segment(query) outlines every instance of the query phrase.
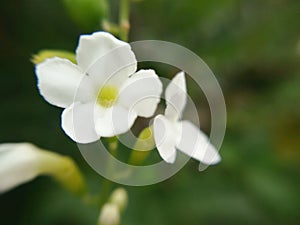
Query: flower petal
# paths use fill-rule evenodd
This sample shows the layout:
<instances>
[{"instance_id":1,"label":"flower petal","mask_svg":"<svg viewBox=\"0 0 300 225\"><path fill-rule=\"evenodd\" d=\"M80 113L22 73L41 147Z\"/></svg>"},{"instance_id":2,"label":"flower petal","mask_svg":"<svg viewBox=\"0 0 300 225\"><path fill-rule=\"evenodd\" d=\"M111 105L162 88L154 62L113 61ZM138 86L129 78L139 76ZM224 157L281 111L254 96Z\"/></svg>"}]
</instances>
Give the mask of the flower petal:
<instances>
[{"instance_id":1,"label":"flower petal","mask_svg":"<svg viewBox=\"0 0 300 225\"><path fill-rule=\"evenodd\" d=\"M136 112L140 116L145 117L149 117L153 115L155 111L160 100L160 96L162 92L162 84L157 75L156 75L154 70L141 70L129 77L122 87L120 91L118 100L120 104L127 108Z\"/></svg>"},{"instance_id":2,"label":"flower petal","mask_svg":"<svg viewBox=\"0 0 300 225\"><path fill-rule=\"evenodd\" d=\"M70 106L63 111L61 124L62 128L67 135L73 140L78 143L90 143L98 140L101 137L95 132L94 113L94 104L92 103L83 104L79 103L75 103Z\"/></svg>"},{"instance_id":3,"label":"flower petal","mask_svg":"<svg viewBox=\"0 0 300 225\"><path fill-rule=\"evenodd\" d=\"M155 143L160 155L163 159L165 161L168 163L174 163L176 158L176 147L178 140L179 135L176 125L176 123L173 123L166 118L166 117L162 115L159 115L155 117L154 122L154 137Z\"/></svg>"},{"instance_id":4,"label":"flower petal","mask_svg":"<svg viewBox=\"0 0 300 225\"><path fill-rule=\"evenodd\" d=\"M188 121L182 121L180 122L181 126L181 130L182 129L180 141L177 147L181 151L195 159L200 161L203 163L208 165L213 164L220 162L221 158L217 150L209 141L206 135L198 128L195 125Z\"/></svg>"},{"instance_id":5,"label":"flower petal","mask_svg":"<svg viewBox=\"0 0 300 225\"><path fill-rule=\"evenodd\" d=\"M166 99L166 105L165 115L169 118L173 120L177 120L181 115L186 104L186 84L184 72L178 72L180 73L176 74L169 84L166 89L165 95Z\"/></svg>"},{"instance_id":6,"label":"flower petal","mask_svg":"<svg viewBox=\"0 0 300 225\"><path fill-rule=\"evenodd\" d=\"M0 147L0 193L11 189L19 185L29 181L33 179L38 175L39 171L38 164L36 160L36 154L34 146L26 143L22 144L16 144L10 143L8 144L1 144Z\"/></svg>"},{"instance_id":7,"label":"flower petal","mask_svg":"<svg viewBox=\"0 0 300 225\"><path fill-rule=\"evenodd\" d=\"M69 60L56 57L48 59L41 63L36 66L36 73L38 81L38 87L41 95L51 104L61 107L65 108L72 104L74 97L82 79L84 76L76 65L70 62Z\"/></svg>"},{"instance_id":8,"label":"flower petal","mask_svg":"<svg viewBox=\"0 0 300 225\"><path fill-rule=\"evenodd\" d=\"M76 92L74 101L72 102L78 102L83 103L94 102L97 98L99 90L99 88L93 81L89 76L84 76L80 83L79 87L78 87Z\"/></svg>"},{"instance_id":9,"label":"flower petal","mask_svg":"<svg viewBox=\"0 0 300 225\"><path fill-rule=\"evenodd\" d=\"M126 67L127 76L135 72L137 67L137 62L134 53L133 53L129 44L125 42L119 40L112 35L106 32L96 32L91 35L81 35L79 41L78 47L76 51L76 58L79 66L84 72L88 71L88 73L96 77L102 77L107 78L121 69Z\"/></svg>"},{"instance_id":10,"label":"flower petal","mask_svg":"<svg viewBox=\"0 0 300 225\"><path fill-rule=\"evenodd\" d=\"M112 58L105 57L105 59L103 58L99 59L95 64L88 69L87 73L90 78L93 82L98 88L98 89L106 85L109 86L114 86L118 88L120 88L122 85L135 70L131 72L130 65L123 65L123 63L126 64L126 62L119 61Z\"/></svg>"},{"instance_id":11,"label":"flower petal","mask_svg":"<svg viewBox=\"0 0 300 225\"><path fill-rule=\"evenodd\" d=\"M119 105L115 105L109 108L103 108L97 105L95 105L95 111L94 118L96 126L96 131L99 136L107 137L111 137L127 132L132 126L134 122L137 117L137 115L134 111L130 111L127 109Z\"/></svg>"}]
</instances>

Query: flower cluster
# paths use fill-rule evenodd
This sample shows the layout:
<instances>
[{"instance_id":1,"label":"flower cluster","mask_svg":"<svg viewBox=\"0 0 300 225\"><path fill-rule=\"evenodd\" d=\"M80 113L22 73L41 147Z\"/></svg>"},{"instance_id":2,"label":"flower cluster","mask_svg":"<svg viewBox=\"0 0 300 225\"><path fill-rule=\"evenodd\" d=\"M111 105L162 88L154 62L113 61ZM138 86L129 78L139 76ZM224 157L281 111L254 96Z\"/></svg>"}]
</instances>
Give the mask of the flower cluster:
<instances>
[{"instance_id":1,"label":"flower cluster","mask_svg":"<svg viewBox=\"0 0 300 225\"><path fill-rule=\"evenodd\" d=\"M97 32L90 35L81 35L76 52L76 64L64 58L54 57L37 64L36 73L38 80L38 87L41 94L49 103L64 109L61 118L61 126L65 133L74 141L80 143L88 143L96 141L103 137L113 137L127 132L133 125L137 117L152 117L155 112L163 90L163 85L154 70L137 70L137 61L129 44L119 40L107 32ZM164 115L156 115L153 125L155 143L161 157L168 163L173 163L176 158L176 149L206 164L214 164L220 161L220 157L217 151L210 143L206 135L190 122L179 120L186 103L187 92L184 72L180 72L172 80L165 91L166 107Z\"/></svg>"}]
</instances>

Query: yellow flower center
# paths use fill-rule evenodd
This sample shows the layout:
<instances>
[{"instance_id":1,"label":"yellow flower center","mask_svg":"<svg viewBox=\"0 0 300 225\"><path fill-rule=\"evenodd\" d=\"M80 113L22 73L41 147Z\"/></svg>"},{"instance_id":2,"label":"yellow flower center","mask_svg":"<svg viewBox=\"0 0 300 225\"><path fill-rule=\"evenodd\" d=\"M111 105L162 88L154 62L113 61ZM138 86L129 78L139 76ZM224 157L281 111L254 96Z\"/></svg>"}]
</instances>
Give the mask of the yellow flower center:
<instances>
[{"instance_id":1,"label":"yellow flower center","mask_svg":"<svg viewBox=\"0 0 300 225\"><path fill-rule=\"evenodd\" d=\"M101 89L99 94L97 98L97 103L102 106L106 108L110 108L115 102L118 96L118 89L114 86L110 85L106 85Z\"/></svg>"}]
</instances>

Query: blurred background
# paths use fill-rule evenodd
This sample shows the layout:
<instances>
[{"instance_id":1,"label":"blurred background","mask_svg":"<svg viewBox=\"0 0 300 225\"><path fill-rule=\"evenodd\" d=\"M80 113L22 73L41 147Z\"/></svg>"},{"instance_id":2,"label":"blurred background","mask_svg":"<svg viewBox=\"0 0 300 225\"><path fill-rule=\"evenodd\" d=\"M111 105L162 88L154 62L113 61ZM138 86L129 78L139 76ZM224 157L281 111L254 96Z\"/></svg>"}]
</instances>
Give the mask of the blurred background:
<instances>
[{"instance_id":1,"label":"blurred background","mask_svg":"<svg viewBox=\"0 0 300 225\"><path fill-rule=\"evenodd\" d=\"M130 41L149 39L163 40L177 43L195 52L207 63L215 74L224 92L228 114L226 135L220 153L223 159L219 165L213 166L202 172L197 172L198 162L192 160L177 174L168 180L158 184L144 187L125 187L129 192L129 206L125 212L122 225L218 225L222 224L293 225L300 224L300 68L300 0L294 0L150 0L142 0L132 4ZM84 5L79 10L75 7L78 1L58 0L11 0L1 1L0 16L0 38L1 54L0 67L1 85L0 138L1 142L15 142L30 141L41 147L72 156L78 163L86 175L91 191L96 192L100 190L102 178L92 170L82 158L76 146L63 132L60 127L60 118L61 110L46 103L37 91L34 67L30 61L31 56L42 49L62 49L74 52L80 34L93 32L100 29L98 17L94 14L106 14L104 9L99 11ZM48 177L42 177L0 196L0 225L7 225L54 225L95 225L100 209L85 206L79 199L66 191ZM199 102L199 114L203 130L210 132L209 109L200 90L193 88L192 82L188 81L191 96ZM156 65L157 73L168 78L174 75L174 68ZM109 19L116 21L118 13L118 1L110 1Z\"/></svg>"}]
</instances>

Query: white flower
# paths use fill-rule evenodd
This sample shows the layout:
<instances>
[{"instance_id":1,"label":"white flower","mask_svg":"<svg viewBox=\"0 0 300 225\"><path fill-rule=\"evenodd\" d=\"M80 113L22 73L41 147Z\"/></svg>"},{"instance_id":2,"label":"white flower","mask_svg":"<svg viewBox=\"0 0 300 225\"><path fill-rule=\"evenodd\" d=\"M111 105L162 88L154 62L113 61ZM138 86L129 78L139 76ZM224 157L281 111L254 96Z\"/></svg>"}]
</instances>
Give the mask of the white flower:
<instances>
[{"instance_id":1,"label":"white flower","mask_svg":"<svg viewBox=\"0 0 300 225\"><path fill-rule=\"evenodd\" d=\"M80 173L72 159L49 151L43 150L30 143L6 143L0 145L0 193L7 191L26 182L28 182L40 175L50 175L68 189L74 192L79 193L83 191L85 185Z\"/></svg>"},{"instance_id":2,"label":"white flower","mask_svg":"<svg viewBox=\"0 0 300 225\"><path fill-rule=\"evenodd\" d=\"M36 69L36 73L38 80L38 87L41 94L48 102L59 107L65 108L62 114L62 120L61 125L66 134L78 143L88 143L96 141L101 137L110 137L124 133L129 130L138 116L145 117L149 117L153 115L159 101L162 90L162 84L158 77L153 70L141 70L137 72L137 62L129 44L119 40L110 34L105 32L97 32L90 35L81 35L76 52L77 66L68 60L56 57L47 60L37 65Z\"/></svg>"},{"instance_id":3,"label":"white flower","mask_svg":"<svg viewBox=\"0 0 300 225\"><path fill-rule=\"evenodd\" d=\"M156 116L154 120L154 137L157 148L161 157L168 163L174 163L176 156L176 149L177 149L191 157L205 164L217 164L221 159L217 151L213 145L211 145L206 135L202 131L189 121L183 120L184 121L179 120L186 103L186 89L185 76L183 72L179 72L172 80L166 89L165 93L166 103L167 104L165 114Z\"/></svg>"}]
</instances>

